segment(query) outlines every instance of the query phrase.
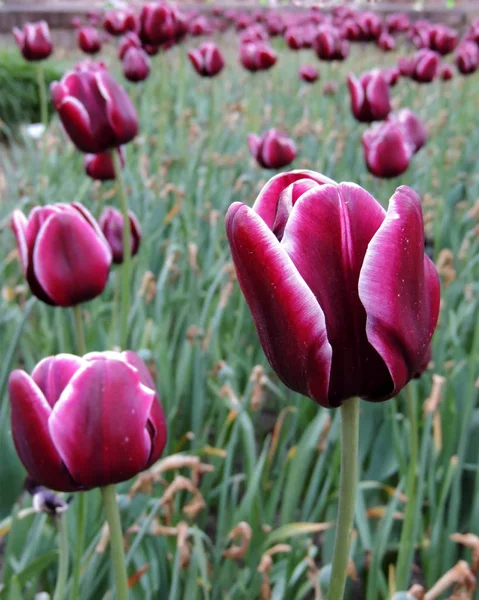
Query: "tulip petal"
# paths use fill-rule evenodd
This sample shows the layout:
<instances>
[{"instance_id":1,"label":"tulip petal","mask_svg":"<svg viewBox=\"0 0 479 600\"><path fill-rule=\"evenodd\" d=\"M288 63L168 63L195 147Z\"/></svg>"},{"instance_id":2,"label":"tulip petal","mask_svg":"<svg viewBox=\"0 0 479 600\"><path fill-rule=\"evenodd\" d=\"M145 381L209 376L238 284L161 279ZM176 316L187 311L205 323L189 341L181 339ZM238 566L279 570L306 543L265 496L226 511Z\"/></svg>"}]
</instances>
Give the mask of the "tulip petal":
<instances>
[{"instance_id":1,"label":"tulip petal","mask_svg":"<svg viewBox=\"0 0 479 600\"><path fill-rule=\"evenodd\" d=\"M116 137L115 146L119 146L132 140L138 132L138 121L136 111L130 98L124 89L117 83L109 72L105 71L99 71L94 74L100 92L106 103L106 107L109 123L114 132Z\"/></svg>"},{"instance_id":2,"label":"tulip petal","mask_svg":"<svg viewBox=\"0 0 479 600\"><path fill-rule=\"evenodd\" d=\"M59 354L59 355L48 357L40 361L33 370L31 377L38 386L49 404L52 409L63 391L75 373L85 364L83 360L76 356L68 354Z\"/></svg>"},{"instance_id":3,"label":"tulip petal","mask_svg":"<svg viewBox=\"0 0 479 600\"><path fill-rule=\"evenodd\" d=\"M389 91L389 87L383 75L379 72L374 74L366 86L365 95L373 117L379 120L384 119L389 113L391 109Z\"/></svg>"},{"instance_id":4,"label":"tulip petal","mask_svg":"<svg viewBox=\"0 0 479 600\"><path fill-rule=\"evenodd\" d=\"M288 172L279 174L271 178L265 185L259 194L253 206L253 210L259 215L270 229L273 229L277 212L278 198L282 191L298 180L308 179L321 185L327 183L334 184L334 181L322 175L318 176L317 172L306 170L294 170Z\"/></svg>"},{"instance_id":5,"label":"tulip petal","mask_svg":"<svg viewBox=\"0 0 479 600\"><path fill-rule=\"evenodd\" d=\"M349 90L351 99L351 110L356 117L361 114L363 107L365 99L363 88L360 82L353 74L349 74L347 80Z\"/></svg>"},{"instance_id":6,"label":"tulip petal","mask_svg":"<svg viewBox=\"0 0 479 600\"><path fill-rule=\"evenodd\" d=\"M339 185L323 185L312 189L299 198L294 207L284 231L282 245L324 312L328 339L333 351L331 378L329 389L329 406L338 406L344 400L355 395L370 397L384 396L392 390L392 384L387 368L366 338L366 314L358 296L358 281L363 259L370 241L384 219L385 211L370 194L355 184L343 183Z\"/></svg>"},{"instance_id":7,"label":"tulip petal","mask_svg":"<svg viewBox=\"0 0 479 600\"><path fill-rule=\"evenodd\" d=\"M109 249L88 223L72 214L63 212L49 218L40 231L35 245L33 262L36 276L40 284L56 304L60 306L71 306L92 299L102 292L107 282L111 261L111 254Z\"/></svg>"},{"instance_id":8,"label":"tulip petal","mask_svg":"<svg viewBox=\"0 0 479 600\"><path fill-rule=\"evenodd\" d=\"M391 198L386 218L369 244L359 279L359 295L367 314L367 335L370 342L382 357L388 368L394 383L392 395L398 392L421 367L437 322L440 298L439 278L434 265L424 253L424 231L420 197L410 188L401 185Z\"/></svg>"},{"instance_id":9,"label":"tulip petal","mask_svg":"<svg viewBox=\"0 0 479 600\"><path fill-rule=\"evenodd\" d=\"M147 425L155 393L140 383L137 371L120 360L94 360L78 371L63 392L54 409L49 421L50 434L60 455L75 479L86 488L102 486L127 480L145 468L151 454L151 440Z\"/></svg>"},{"instance_id":10,"label":"tulip petal","mask_svg":"<svg viewBox=\"0 0 479 600\"><path fill-rule=\"evenodd\" d=\"M190 61L197 72L202 76L204 69L204 61L202 53L197 49L193 49L195 50L190 50L187 54Z\"/></svg>"},{"instance_id":11,"label":"tulip petal","mask_svg":"<svg viewBox=\"0 0 479 600\"><path fill-rule=\"evenodd\" d=\"M34 381L24 371L16 370L11 373L9 380L9 393L11 404L11 424L13 438L18 455L30 476L36 481L54 490L69 491L77 489L75 484L68 473L50 436L48 425L48 421L51 415L51 407Z\"/></svg>"},{"instance_id":12,"label":"tulip petal","mask_svg":"<svg viewBox=\"0 0 479 600\"><path fill-rule=\"evenodd\" d=\"M239 283L251 310L263 349L272 367L288 387L312 398L324 406L328 404L327 400L331 362L331 348L327 338L324 314L319 304L279 242L260 216L245 205L236 202L230 207L226 216L226 229Z\"/></svg>"},{"instance_id":13,"label":"tulip petal","mask_svg":"<svg viewBox=\"0 0 479 600\"><path fill-rule=\"evenodd\" d=\"M12 227L16 240L18 248L21 265L24 272L26 273L29 263L26 233L28 221L24 214L20 210L16 209L12 215Z\"/></svg>"}]
</instances>

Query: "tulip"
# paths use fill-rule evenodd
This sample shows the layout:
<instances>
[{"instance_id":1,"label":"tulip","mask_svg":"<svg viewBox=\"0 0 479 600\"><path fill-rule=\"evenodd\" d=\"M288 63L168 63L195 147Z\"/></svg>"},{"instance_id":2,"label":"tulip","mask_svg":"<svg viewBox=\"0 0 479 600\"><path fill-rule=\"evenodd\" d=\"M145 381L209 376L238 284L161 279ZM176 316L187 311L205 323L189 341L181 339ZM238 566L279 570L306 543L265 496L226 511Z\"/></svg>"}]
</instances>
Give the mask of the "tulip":
<instances>
[{"instance_id":1,"label":"tulip","mask_svg":"<svg viewBox=\"0 0 479 600\"><path fill-rule=\"evenodd\" d=\"M400 70L396 67L392 66L393 67L389 67L382 70L383 77L384 77L389 87L394 87L397 83L401 74Z\"/></svg>"},{"instance_id":2,"label":"tulip","mask_svg":"<svg viewBox=\"0 0 479 600\"><path fill-rule=\"evenodd\" d=\"M93 179L101 181L112 180L116 178L116 174L110 150L99 154L85 154L84 165L86 174ZM113 150L119 153L120 162L123 167L125 163L125 158L123 148L120 148Z\"/></svg>"},{"instance_id":3,"label":"tulip","mask_svg":"<svg viewBox=\"0 0 479 600\"><path fill-rule=\"evenodd\" d=\"M284 36L287 46L292 50L298 50L304 47L304 39L303 34L301 28L297 27L290 27L285 31Z\"/></svg>"},{"instance_id":4,"label":"tulip","mask_svg":"<svg viewBox=\"0 0 479 600\"><path fill-rule=\"evenodd\" d=\"M95 28L91 27L81 27L78 31L78 44L80 49L84 52L88 54L96 54L101 50L102 44L99 33Z\"/></svg>"},{"instance_id":5,"label":"tulip","mask_svg":"<svg viewBox=\"0 0 479 600\"><path fill-rule=\"evenodd\" d=\"M438 52L442 55L445 55L451 52L456 48L458 41L458 35L456 31L444 25L438 24L431 29L430 36L430 48Z\"/></svg>"},{"instance_id":6,"label":"tulip","mask_svg":"<svg viewBox=\"0 0 479 600\"><path fill-rule=\"evenodd\" d=\"M261 137L253 134L248 134L248 145L252 155L261 167L269 169L277 169L288 165L295 159L297 152L296 146L293 140L288 137L286 133L273 129L264 132Z\"/></svg>"},{"instance_id":7,"label":"tulip","mask_svg":"<svg viewBox=\"0 0 479 600\"><path fill-rule=\"evenodd\" d=\"M150 60L148 54L141 48L130 47L126 52L123 59L123 71L125 78L132 82L140 82L145 80L149 76L150 70Z\"/></svg>"},{"instance_id":8,"label":"tulip","mask_svg":"<svg viewBox=\"0 0 479 600\"><path fill-rule=\"evenodd\" d=\"M314 39L313 44L316 53L319 59L329 61L337 60L341 61L346 59L349 53L349 45L347 41L342 39L338 30L328 26L322 26L318 31Z\"/></svg>"},{"instance_id":9,"label":"tulip","mask_svg":"<svg viewBox=\"0 0 479 600\"><path fill-rule=\"evenodd\" d=\"M75 71L67 72L60 81L52 83L51 92L54 105L59 114L62 123L67 133L72 141L81 152L97 154L129 142L135 137L138 131L138 118L134 107L127 93L107 70L100 65L84 64Z\"/></svg>"},{"instance_id":10,"label":"tulip","mask_svg":"<svg viewBox=\"0 0 479 600\"><path fill-rule=\"evenodd\" d=\"M440 63L440 57L436 52L426 49L418 51L413 59L413 69L411 75L412 79L420 83L428 83L434 80L438 72Z\"/></svg>"},{"instance_id":11,"label":"tulip","mask_svg":"<svg viewBox=\"0 0 479 600\"><path fill-rule=\"evenodd\" d=\"M99 220L100 227L111 249L113 258L113 263L122 265L124 256L123 255L124 250L123 237L123 223L124 225L123 215L116 209L112 207L105 207ZM141 228L137 218L132 211L128 212L131 234L130 238L131 246L131 256L135 256L138 252L141 239Z\"/></svg>"},{"instance_id":12,"label":"tulip","mask_svg":"<svg viewBox=\"0 0 479 600\"><path fill-rule=\"evenodd\" d=\"M195 49L188 52L188 58L198 74L204 77L213 77L219 74L224 67L224 59L221 52L215 43L211 42L205 42Z\"/></svg>"},{"instance_id":13,"label":"tulip","mask_svg":"<svg viewBox=\"0 0 479 600\"><path fill-rule=\"evenodd\" d=\"M474 42L466 41L461 44L456 53L455 58L455 63L459 72L464 75L468 75L473 73L479 68L479 47Z\"/></svg>"},{"instance_id":14,"label":"tulip","mask_svg":"<svg viewBox=\"0 0 479 600\"><path fill-rule=\"evenodd\" d=\"M151 2L143 5L140 15L140 37L144 43L155 45L160 45L175 38L176 34L176 24L175 13L172 7L165 3L157 2Z\"/></svg>"},{"instance_id":15,"label":"tulip","mask_svg":"<svg viewBox=\"0 0 479 600\"><path fill-rule=\"evenodd\" d=\"M128 49L132 47L137 48L141 48L142 44L140 39L136 33L132 32L128 32L121 40L118 49L118 58L122 61Z\"/></svg>"},{"instance_id":16,"label":"tulip","mask_svg":"<svg viewBox=\"0 0 479 600\"><path fill-rule=\"evenodd\" d=\"M397 66L400 72L403 77L411 77L414 70L414 59L407 57L400 57L398 60Z\"/></svg>"},{"instance_id":17,"label":"tulip","mask_svg":"<svg viewBox=\"0 0 479 600\"><path fill-rule=\"evenodd\" d=\"M104 19L103 25L106 32L113 36L120 36L124 34L128 31L135 31L137 28L137 20L133 11L131 10L114 10L106 13Z\"/></svg>"},{"instance_id":18,"label":"tulip","mask_svg":"<svg viewBox=\"0 0 479 600\"><path fill-rule=\"evenodd\" d=\"M262 25L252 25L242 32L239 37L241 44L248 43L253 43L263 41L267 41L268 37L268 33L267 32Z\"/></svg>"},{"instance_id":19,"label":"tulip","mask_svg":"<svg viewBox=\"0 0 479 600\"><path fill-rule=\"evenodd\" d=\"M452 66L448 64L442 64L439 70L439 76L442 81L447 81L453 78L454 74L454 72Z\"/></svg>"},{"instance_id":20,"label":"tulip","mask_svg":"<svg viewBox=\"0 0 479 600\"><path fill-rule=\"evenodd\" d=\"M368 170L377 177L386 178L396 177L406 171L409 165L413 152L413 146L409 143L404 130L401 126L393 122L388 121L363 133L362 140L365 160Z\"/></svg>"},{"instance_id":21,"label":"tulip","mask_svg":"<svg viewBox=\"0 0 479 600\"><path fill-rule=\"evenodd\" d=\"M360 33L359 40L364 41L370 41L377 40L380 36L382 32L383 27L381 19L376 13L372 12L359 13L357 18L357 22L360 28Z\"/></svg>"},{"instance_id":22,"label":"tulip","mask_svg":"<svg viewBox=\"0 0 479 600\"><path fill-rule=\"evenodd\" d=\"M48 205L34 208L27 219L20 210L14 210L12 218L12 228L16 238L22 267L28 284L33 294L42 301L50 305L68 307L90 300L101 294L107 283L112 257L111 250L97 222L85 207L78 203Z\"/></svg>"},{"instance_id":23,"label":"tulip","mask_svg":"<svg viewBox=\"0 0 479 600\"><path fill-rule=\"evenodd\" d=\"M81 357L65 354L45 358L35 367L31 375L22 370L14 370L9 377L9 393L11 405L11 427L16 450L30 477L39 484L58 491L81 491L125 481L151 466L160 456L165 446L167 433L165 419L152 378L140 357L132 351L91 353Z\"/></svg>"},{"instance_id":24,"label":"tulip","mask_svg":"<svg viewBox=\"0 0 479 600\"><path fill-rule=\"evenodd\" d=\"M361 122L370 122L385 119L391 110L391 106L389 92L389 88L385 78L381 71L376 70L362 74L359 80L351 73L348 77L348 85L351 97L351 109L356 119Z\"/></svg>"},{"instance_id":25,"label":"tulip","mask_svg":"<svg viewBox=\"0 0 479 600\"><path fill-rule=\"evenodd\" d=\"M397 123L403 130L409 143L411 144L414 153L415 153L424 146L427 140L427 134L424 126L418 115L411 110L406 108L390 115L388 121Z\"/></svg>"},{"instance_id":26,"label":"tulip","mask_svg":"<svg viewBox=\"0 0 479 600\"><path fill-rule=\"evenodd\" d=\"M299 70L299 75L302 80L308 83L314 83L319 78L319 74L317 68L312 65L303 65Z\"/></svg>"},{"instance_id":27,"label":"tulip","mask_svg":"<svg viewBox=\"0 0 479 600\"><path fill-rule=\"evenodd\" d=\"M207 18L203 16L198 16L191 22L188 28L189 32L192 36L199 36L214 32L213 29Z\"/></svg>"},{"instance_id":28,"label":"tulip","mask_svg":"<svg viewBox=\"0 0 479 600\"><path fill-rule=\"evenodd\" d=\"M262 42L252 43L242 44L240 48L240 60L243 66L249 71L253 72L270 69L277 62L277 56L273 49L266 43Z\"/></svg>"},{"instance_id":29,"label":"tulip","mask_svg":"<svg viewBox=\"0 0 479 600\"><path fill-rule=\"evenodd\" d=\"M378 47L382 50L386 52L394 50L396 46L396 43L394 39L389 33L385 32L383 32L378 39L377 42Z\"/></svg>"},{"instance_id":30,"label":"tulip","mask_svg":"<svg viewBox=\"0 0 479 600\"><path fill-rule=\"evenodd\" d=\"M39 61L45 59L51 55L53 48L49 27L46 21L40 21L36 23L27 23L20 29L16 27L12 30L16 42L24 58L29 61Z\"/></svg>"},{"instance_id":31,"label":"tulip","mask_svg":"<svg viewBox=\"0 0 479 600\"><path fill-rule=\"evenodd\" d=\"M355 395L370 401L383 401L396 395L422 366L437 322L440 298L439 279L435 266L424 253L424 232L420 197L410 188L401 185L391 198L387 213L367 191L352 183L337 183L317 173L309 171L293 171L275 176L265 185L252 208L237 202L230 207L226 216L226 231L239 283L249 305L264 352L273 369L287 387L308 397L325 407L336 407Z\"/></svg>"},{"instance_id":32,"label":"tulip","mask_svg":"<svg viewBox=\"0 0 479 600\"><path fill-rule=\"evenodd\" d=\"M387 28L390 33L399 32L406 32L409 28L409 19L407 15L403 13L393 13L386 18L386 22Z\"/></svg>"}]
</instances>

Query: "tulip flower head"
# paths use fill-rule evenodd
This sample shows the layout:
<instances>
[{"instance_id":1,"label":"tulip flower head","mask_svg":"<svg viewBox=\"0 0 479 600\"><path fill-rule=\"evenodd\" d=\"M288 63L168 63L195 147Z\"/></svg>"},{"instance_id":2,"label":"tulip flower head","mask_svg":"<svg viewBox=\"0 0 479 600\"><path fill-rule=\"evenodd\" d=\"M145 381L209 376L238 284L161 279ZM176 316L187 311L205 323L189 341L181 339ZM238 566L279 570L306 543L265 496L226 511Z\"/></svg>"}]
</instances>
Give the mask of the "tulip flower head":
<instances>
[{"instance_id":1,"label":"tulip flower head","mask_svg":"<svg viewBox=\"0 0 479 600\"><path fill-rule=\"evenodd\" d=\"M120 211L112 207L105 207L99 220L100 227L111 249L114 264L122 264L124 259L123 252L123 216ZM135 256L138 252L141 240L141 228L138 220L132 211L129 211L129 217L131 236L130 235L131 247L131 256Z\"/></svg>"},{"instance_id":2,"label":"tulip flower head","mask_svg":"<svg viewBox=\"0 0 479 600\"><path fill-rule=\"evenodd\" d=\"M473 42L467 41L460 44L456 52L455 59L455 63L459 72L464 75L468 75L474 73L479 67L479 47Z\"/></svg>"},{"instance_id":3,"label":"tulip flower head","mask_svg":"<svg viewBox=\"0 0 479 600\"><path fill-rule=\"evenodd\" d=\"M22 267L28 284L33 294L42 301L50 305L68 307L90 300L101 294L105 287L108 279L112 257L110 248L97 222L86 208L80 203L47 205L34 208L27 219L20 210L15 210L12 217L12 228L16 238Z\"/></svg>"},{"instance_id":4,"label":"tulip flower head","mask_svg":"<svg viewBox=\"0 0 479 600\"><path fill-rule=\"evenodd\" d=\"M224 67L225 62L221 52L215 43L211 42L205 42L199 46L199 47L188 52L188 57L195 70L200 76L207 77L213 77L219 74Z\"/></svg>"},{"instance_id":5,"label":"tulip flower head","mask_svg":"<svg viewBox=\"0 0 479 600\"><path fill-rule=\"evenodd\" d=\"M138 26L136 17L134 13L131 9L126 10L113 10L106 13L104 18L103 25L106 32L113 36L119 36L123 35L128 31L135 31Z\"/></svg>"},{"instance_id":6,"label":"tulip flower head","mask_svg":"<svg viewBox=\"0 0 479 600\"><path fill-rule=\"evenodd\" d=\"M367 191L352 183L337 183L313 171L293 171L275 176L265 185L252 208L238 202L229 207L226 217L226 230L239 283L251 311L264 352L272 367L287 387L311 398L324 407L338 407L347 399L357 396L370 401L383 401L396 395L423 366L438 319L440 297L439 278L434 264L424 253L424 231L420 198L410 187L400 186L390 200L387 213Z\"/></svg>"},{"instance_id":7,"label":"tulip flower head","mask_svg":"<svg viewBox=\"0 0 479 600\"><path fill-rule=\"evenodd\" d=\"M452 66L448 64L442 64L439 70L439 78L443 81L447 81L451 80L454 76L454 72Z\"/></svg>"},{"instance_id":8,"label":"tulip flower head","mask_svg":"<svg viewBox=\"0 0 479 600\"><path fill-rule=\"evenodd\" d=\"M12 30L16 42L24 58L29 61L37 61L45 59L51 55L53 48L49 27L46 21L40 21L36 23L27 23L20 29L16 27Z\"/></svg>"},{"instance_id":9,"label":"tulip flower head","mask_svg":"<svg viewBox=\"0 0 479 600\"><path fill-rule=\"evenodd\" d=\"M74 70L67 72L60 81L51 83L51 92L53 103L59 115L64 128L72 141L81 152L97 154L122 145L132 140L138 132L138 118L134 107L127 93L116 81L106 68L97 63L83 63Z\"/></svg>"},{"instance_id":10,"label":"tulip flower head","mask_svg":"<svg viewBox=\"0 0 479 600\"><path fill-rule=\"evenodd\" d=\"M38 364L30 375L21 370L13 371L9 379L9 393L11 405L11 427L16 450L30 477L39 484L57 491L80 491L125 481L151 466L160 456L165 446L167 434L165 419L152 378L141 358L132 351L120 352L87 353L83 358L67 354L47 357Z\"/></svg>"},{"instance_id":11,"label":"tulip flower head","mask_svg":"<svg viewBox=\"0 0 479 600\"><path fill-rule=\"evenodd\" d=\"M351 109L356 119L361 122L370 122L385 119L391 110L389 87L383 73L378 69L362 74L359 80L351 73L348 77L348 83L351 99Z\"/></svg>"},{"instance_id":12,"label":"tulip flower head","mask_svg":"<svg viewBox=\"0 0 479 600\"><path fill-rule=\"evenodd\" d=\"M252 72L270 69L277 62L277 56L273 49L265 42L260 42L256 43L250 43L242 44L240 48L240 60L244 68Z\"/></svg>"},{"instance_id":13,"label":"tulip flower head","mask_svg":"<svg viewBox=\"0 0 479 600\"><path fill-rule=\"evenodd\" d=\"M130 47L126 52L123 58L123 71L125 78L134 83L141 82L148 78L150 71L150 59L147 53L141 48Z\"/></svg>"},{"instance_id":14,"label":"tulip flower head","mask_svg":"<svg viewBox=\"0 0 479 600\"><path fill-rule=\"evenodd\" d=\"M86 27L81 27L78 31L77 39L79 48L84 52L88 54L96 54L101 50L102 44L99 33L95 28L90 26Z\"/></svg>"},{"instance_id":15,"label":"tulip flower head","mask_svg":"<svg viewBox=\"0 0 479 600\"><path fill-rule=\"evenodd\" d=\"M296 146L293 140L285 133L274 129L270 129L259 136L252 134L248 134L248 145L252 155L261 167L269 169L277 169L288 165L295 159L297 152Z\"/></svg>"},{"instance_id":16,"label":"tulip flower head","mask_svg":"<svg viewBox=\"0 0 479 600\"><path fill-rule=\"evenodd\" d=\"M116 175L113 161L111 151L107 151L99 154L85 154L84 165L86 174L92 179L101 181L114 180ZM124 167L125 161L125 154L123 148L121 147L112 151L118 152L122 167Z\"/></svg>"},{"instance_id":17,"label":"tulip flower head","mask_svg":"<svg viewBox=\"0 0 479 600\"><path fill-rule=\"evenodd\" d=\"M313 65L303 65L299 70L299 77L304 81L308 83L313 83L318 80L319 76L318 69Z\"/></svg>"},{"instance_id":18,"label":"tulip flower head","mask_svg":"<svg viewBox=\"0 0 479 600\"><path fill-rule=\"evenodd\" d=\"M121 39L120 43L118 47L118 58L122 61L128 49L132 47L141 48L142 44L140 39L136 33L132 32L127 32Z\"/></svg>"},{"instance_id":19,"label":"tulip flower head","mask_svg":"<svg viewBox=\"0 0 479 600\"><path fill-rule=\"evenodd\" d=\"M413 59L411 77L414 80L420 83L429 83L433 81L438 74L440 63L440 58L437 53L428 49L422 49L417 52Z\"/></svg>"},{"instance_id":20,"label":"tulip flower head","mask_svg":"<svg viewBox=\"0 0 479 600\"><path fill-rule=\"evenodd\" d=\"M396 123L388 121L376 127L373 127L363 133L362 140L365 160L368 170L377 177L384 178L393 178L405 172L409 166L410 160L413 154L413 148L408 139L402 127Z\"/></svg>"},{"instance_id":21,"label":"tulip flower head","mask_svg":"<svg viewBox=\"0 0 479 600\"><path fill-rule=\"evenodd\" d=\"M319 59L329 61L341 61L347 58L349 54L349 45L348 41L342 38L338 30L330 26L320 26L320 27L314 39L313 44L316 53Z\"/></svg>"}]
</instances>

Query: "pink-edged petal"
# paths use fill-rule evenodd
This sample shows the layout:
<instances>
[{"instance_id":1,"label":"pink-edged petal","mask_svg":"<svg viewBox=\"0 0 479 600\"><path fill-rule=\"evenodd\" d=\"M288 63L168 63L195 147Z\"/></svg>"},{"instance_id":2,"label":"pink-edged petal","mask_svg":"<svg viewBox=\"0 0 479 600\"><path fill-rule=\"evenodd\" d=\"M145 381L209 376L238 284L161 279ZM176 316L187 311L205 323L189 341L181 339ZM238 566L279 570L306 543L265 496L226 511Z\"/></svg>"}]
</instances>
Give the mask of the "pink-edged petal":
<instances>
[{"instance_id":1,"label":"pink-edged petal","mask_svg":"<svg viewBox=\"0 0 479 600\"><path fill-rule=\"evenodd\" d=\"M49 405L53 408L65 388L75 373L85 364L84 360L77 356L68 354L59 354L59 355L48 357L40 361L36 366L32 373L31 377L42 392Z\"/></svg>"},{"instance_id":2,"label":"pink-edged petal","mask_svg":"<svg viewBox=\"0 0 479 600\"><path fill-rule=\"evenodd\" d=\"M328 392L331 363L331 347L328 340L324 315L321 307L282 246L260 216L245 205L236 202L230 207L226 216L226 230L239 283L250 308L264 352L274 370L288 387L312 398L324 406L328 406Z\"/></svg>"},{"instance_id":3,"label":"pink-edged petal","mask_svg":"<svg viewBox=\"0 0 479 600\"><path fill-rule=\"evenodd\" d=\"M355 184L343 183L338 185L325 185L314 188L302 195L296 203L286 226L281 244L320 305L325 316L328 339L333 353L329 398L330 406L339 406L343 400L355 395L370 397L386 396L393 389L387 368L366 338L366 314L358 296L358 282L362 264L369 242L384 220L385 211L370 194Z\"/></svg>"},{"instance_id":4,"label":"pink-edged petal","mask_svg":"<svg viewBox=\"0 0 479 600\"><path fill-rule=\"evenodd\" d=\"M223 57L218 48L215 44L211 43L206 43L204 46L204 64L208 75L213 76L217 75L223 69L224 65L224 61Z\"/></svg>"},{"instance_id":5,"label":"pink-edged petal","mask_svg":"<svg viewBox=\"0 0 479 600\"><path fill-rule=\"evenodd\" d=\"M156 386L150 372L147 367L145 363L139 355L132 351L128 350L121 353L122 359L128 364L137 369L141 383L148 387L156 392Z\"/></svg>"},{"instance_id":6,"label":"pink-edged petal","mask_svg":"<svg viewBox=\"0 0 479 600\"><path fill-rule=\"evenodd\" d=\"M16 43L20 50L23 52L25 44L25 36L23 32L23 31L16 27L15 26L12 30Z\"/></svg>"},{"instance_id":7,"label":"pink-edged petal","mask_svg":"<svg viewBox=\"0 0 479 600\"><path fill-rule=\"evenodd\" d=\"M362 111L365 99L364 94L363 88L359 80L353 75L349 73L347 80L349 90L351 99L351 110L355 117L358 118Z\"/></svg>"},{"instance_id":8,"label":"pink-edged petal","mask_svg":"<svg viewBox=\"0 0 479 600\"><path fill-rule=\"evenodd\" d=\"M28 221L24 214L20 210L16 209L12 215L12 229L15 236L19 252L20 261L24 272L26 273L29 261L26 233Z\"/></svg>"},{"instance_id":9,"label":"pink-edged petal","mask_svg":"<svg viewBox=\"0 0 479 600\"><path fill-rule=\"evenodd\" d=\"M106 102L106 109L109 123L116 136L116 142L114 145L119 146L132 140L138 134L138 120L135 108L130 98L125 90L118 84L110 73L106 71L99 71L94 74L100 92Z\"/></svg>"},{"instance_id":10,"label":"pink-edged petal","mask_svg":"<svg viewBox=\"0 0 479 600\"><path fill-rule=\"evenodd\" d=\"M11 404L11 424L13 438L18 455L30 476L39 483L54 490L69 491L77 489L61 459L49 434L48 423L52 410L49 404L36 384L24 371L16 370L11 373L9 380L9 393Z\"/></svg>"},{"instance_id":11,"label":"pink-edged petal","mask_svg":"<svg viewBox=\"0 0 479 600\"><path fill-rule=\"evenodd\" d=\"M281 168L291 163L294 159L296 155L296 146L293 140L289 139L286 135L271 129L265 136L264 135L261 153L261 163L268 168Z\"/></svg>"},{"instance_id":12,"label":"pink-edged petal","mask_svg":"<svg viewBox=\"0 0 479 600\"><path fill-rule=\"evenodd\" d=\"M58 451L73 477L86 488L102 486L127 480L145 468L151 455L151 439L147 424L155 393L140 383L138 372L122 360L92 360L75 374L56 404L49 421L50 434Z\"/></svg>"},{"instance_id":13,"label":"pink-edged petal","mask_svg":"<svg viewBox=\"0 0 479 600\"><path fill-rule=\"evenodd\" d=\"M258 196L253 206L253 210L262 218L270 229L273 229L274 224L277 212L278 199L282 191L298 180L309 179L320 184L335 184L335 182L327 177L310 170L294 170L289 172L279 174L270 179L265 185Z\"/></svg>"},{"instance_id":14,"label":"pink-edged petal","mask_svg":"<svg viewBox=\"0 0 479 600\"><path fill-rule=\"evenodd\" d=\"M281 241L284 231L287 222L294 205L299 198L305 193L311 189L317 187L319 184L311 179L300 179L283 190L280 194L277 203L277 210L272 230L277 239Z\"/></svg>"},{"instance_id":15,"label":"pink-edged petal","mask_svg":"<svg viewBox=\"0 0 479 600\"><path fill-rule=\"evenodd\" d=\"M111 263L111 253L108 247L89 224L79 217L65 212L50 217L39 232L34 250L33 263L36 276L42 287L58 306L72 306L81 302L93 299L102 292L107 282Z\"/></svg>"},{"instance_id":16,"label":"pink-edged petal","mask_svg":"<svg viewBox=\"0 0 479 600\"><path fill-rule=\"evenodd\" d=\"M359 295L367 314L367 335L370 342L382 357L388 368L394 383L392 395L398 392L421 367L437 322L440 298L439 278L435 267L428 257L424 255L424 229L420 197L410 188L401 185L391 198L386 218L369 244L359 280Z\"/></svg>"},{"instance_id":17,"label":"pink-edged petal","mask_svg":"<svg viewBox=\"0 0 479 600\"><path fill-rule=\"evenodd\" d=\"M193 49L195 50L190 50L187 54L190 61L198 74L203 75L204 71L204 59L202 54L199 49Z\"/></svg>"},{"instance_id":18,"label":"pink-edged petal","mask_svg":"<svg viewBox=\"0 0 479 600\"><path fill-rule=\"evenodd\" d=\"M79 149L84 152L97 152L97 144L92 131L90 116L83 104L77 99L69 95L61 101L56 107L64 128L71 139ZM58 95L53 89L52 96ZM60 88L53 88L57 90Z\"/></svg>"}]
</instances>

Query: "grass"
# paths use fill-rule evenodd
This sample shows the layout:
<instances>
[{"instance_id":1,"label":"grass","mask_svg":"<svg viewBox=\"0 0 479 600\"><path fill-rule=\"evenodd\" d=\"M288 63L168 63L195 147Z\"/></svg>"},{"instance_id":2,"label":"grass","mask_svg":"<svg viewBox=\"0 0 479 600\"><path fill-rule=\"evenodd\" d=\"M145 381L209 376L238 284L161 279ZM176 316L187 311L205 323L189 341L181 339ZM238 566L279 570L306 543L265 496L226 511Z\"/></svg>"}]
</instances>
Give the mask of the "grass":
<instances>
[{"instance_id":1,"label":"grass","mask_svg":"<svg viewBox=\"0 0 479 600\"><path fill-rule=\"evenodd\" d=\"M133 304L129 317L129 347L142 355L154 371L169 426L169 441L163 457L173 456L177 469L162 463L134 494L131 481L119 486L121 515L126 537L132 599L241 599L264 598L298 600L314 597L327 578L331 560L339 478L339 413L321 408L286 389L272 373L262 353L246 304L235 281L223 224L224 213L234 200L251 203L271 174L254 165L247 150L246 133L276 126L293 134L300 151L291 168L312 168L338 181L356 181L385 205L397 185L410 185L421 195L435 261L451 260L442 266L442 307L429 370L392 401L377 405L361 402L360 475L352 553L356 576L348 581L349 598L373 600L390 598L395 589L394 578L403 518L409 502L414 502L414 523L407 583L418 582L429 588L462 557L472 565L471 550L450 539L453 533L476 533L479 520L479 412L477 407L479 270L478 251L479 145L477 76L424 86L401 80L392 93L396 107L413 107L425 121L431 139L404 175L393 181L379 181L366 172L359 139L364 128L351 117L345 79L347 72L394 63L399 53L385 55L370 46L353 45L351 58L344 64L320 64L321 78L339 81L338 95L323 97L320 82L308 88L297 79L298 65L317 61L310 52L291 53L278 41L279 62L269 73L252 75L242 70L230 41L218 39L226 49L227 69L214 81L201 80L186 61L184 45L153 59L152 77L140 86L127 85L140 114L141 134L127 149L126 181L130 204L143 226L142 248L133 262ZM98 216L105 204L118 202L112 184L86 183L81 156L63 136L56 118L48 130L46 155L30 140L14 145L1 158L7 184L0 210L3 227L0 239L2 291L0 318L3 360L0 372L0 519L0 535L4 541L1 598L32 598L39 590L53 591L56 573L55 526L42 514L19 517L32 500L20 496L24 473L12 445L5 383L11 369L20 366L30 372L42 357L59 352L76 352L72 311L50 308L30 299L18 262L7 218L15 206L27 211L37 203L81 200ZM86 538L79 599L104 598L108 588L109 557L102 546L100 493L88 493ZM112 322L113 296L119 273L115 268L105 294L83 307L88 350L106 350L116 343ZM411 456L411 418L418 420L416 488L413 499L405 497ZM76 548L76 503L68 511L70 548ZM223 553L237 543L241 549L229 559ZM437 404L431 401L432 392L442 385ZM407 411L406 394L411 396L414 415ZM234 540L230 534L242 522L239 533ZM177 492L165 494L171 484Z\"/></svg>"}]
</instances>

